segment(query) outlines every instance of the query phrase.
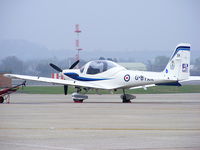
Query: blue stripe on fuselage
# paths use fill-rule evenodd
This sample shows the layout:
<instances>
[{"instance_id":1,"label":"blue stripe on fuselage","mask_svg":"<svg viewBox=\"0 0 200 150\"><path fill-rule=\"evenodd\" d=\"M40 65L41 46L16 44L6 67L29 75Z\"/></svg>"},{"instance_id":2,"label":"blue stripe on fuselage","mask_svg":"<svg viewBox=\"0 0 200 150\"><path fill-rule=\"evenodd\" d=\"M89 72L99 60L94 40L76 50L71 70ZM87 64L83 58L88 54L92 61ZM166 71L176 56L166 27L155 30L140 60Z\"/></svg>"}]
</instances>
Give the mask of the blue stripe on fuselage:
<instances>
[{"instance_id":1,"label":"blue stripe on fuselage","mask_svg":"<svg viewBox=\"0 0 200 150\"><path fill-rule=\"evenodd\" d=\"M88 78L79 76L77 73L65 73L63 74L73 79L80 81L97 81L106 80L110 80L107 78Z\"/></svg>"}]
</instances>

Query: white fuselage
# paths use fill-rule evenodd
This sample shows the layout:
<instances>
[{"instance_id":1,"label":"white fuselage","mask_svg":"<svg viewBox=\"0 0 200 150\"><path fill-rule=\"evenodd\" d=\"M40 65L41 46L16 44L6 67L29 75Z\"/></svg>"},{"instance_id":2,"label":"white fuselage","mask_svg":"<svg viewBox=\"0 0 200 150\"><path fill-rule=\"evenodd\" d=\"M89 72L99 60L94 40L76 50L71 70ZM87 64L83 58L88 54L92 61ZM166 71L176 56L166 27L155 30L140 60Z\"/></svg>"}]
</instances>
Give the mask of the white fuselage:
<instances>
[{"instance_id":1,"label":"white fuselage","mask_svg":"<svg viewBox=\"0 0 200 150\"><path fill-rule=\"evenodd\" d=\"M129 88L133 87L146 85L160 83L166 83L170 82L177 81L174 77L174 79L166 76L163 72L154 72L140 71L136 71L128 70L121 66L117 66L106 71L98 74L92 75L88 74L84 71L81 73L79 69L69 70L65 70L63 71L63 75L66 80L71 80L75 82L84 82L97 84L103 86L99 86L100 88L103 87L106 89L114 89ZM65 75L65 73L77 73L80 78L72 78ZM91 79L91 81L85 81L84 79ZM101 80L94 80L96 79L103 79ZM79 80L79 79L83 79L83 80Z\"/></svg>"}]
</instances>

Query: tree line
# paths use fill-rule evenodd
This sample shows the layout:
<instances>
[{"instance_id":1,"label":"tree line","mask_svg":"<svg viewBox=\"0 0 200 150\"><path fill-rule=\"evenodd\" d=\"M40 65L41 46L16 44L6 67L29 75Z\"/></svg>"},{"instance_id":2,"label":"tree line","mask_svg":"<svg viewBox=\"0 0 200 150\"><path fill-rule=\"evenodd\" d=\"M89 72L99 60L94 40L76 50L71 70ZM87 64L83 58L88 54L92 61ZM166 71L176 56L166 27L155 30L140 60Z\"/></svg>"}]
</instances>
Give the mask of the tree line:
<instances>
[{"instance_id":1,"label":"tree line","mask_svg":"<svg viewBox=\"0 0 200 150\"><path fill-rule=\"evenodd\" d=\"M152 71L162 71L164 70L166 66L169 61L169 57L163 56L158 56L152 61L148 60L146 64L147 70ZM195 60L191 61L190 72L190 74L195 76L200 75L200 57L196 58Z\"/></svg>"},{"instance_id":2,"label":"tree line","mask_svg":"<svg viewBox=\"0 0 200 150\"><path fill-rule=\"evenodd\" d=\"M63 69L69 68L76 60L74 58L70 58L58 60L55 56L55 58L44 59L40 60L29 60L25 61L21 60L15 56L10 56L6 57L0 61L0 72L18 74L32 75L39 76L50 77L51 75L51 73L55 73L56 71L51 67L50 67L49 63L53 63ZM79 66L81 66L86 63L85 62L84 60L81 60L79 64Z\"/></svg>"},{"instance_id":3,"label":"tree line","mask_svg":"<svg viewBox=\"0 0 200 150\"><path fill-rule=\"evenodd\" d=\"M0 72L4 72L18 74L23 74L41 76L50 77L51 73L57 72L49 66L49 63L53 63L63 69L69 68L69 66L75 62L75 59L73 58L62 59L52 58L40 60L31 60L25 61L21 60L15 56L9 56L0 60ZM153 60L149 60L145 63L148 71L163 71L166 66L169 60L169 58L165 56L158 56ZM200 75L200 56L193 61L191 63L191 75ZM87 61L83 60L80 60L80 62L79 67L83 66ZM116 58L107 58L107 59L108 60L116 62L118 62ZM107 60L103 57L98 58L100 59L103 60Z\"/></svg>"}]
</instances>

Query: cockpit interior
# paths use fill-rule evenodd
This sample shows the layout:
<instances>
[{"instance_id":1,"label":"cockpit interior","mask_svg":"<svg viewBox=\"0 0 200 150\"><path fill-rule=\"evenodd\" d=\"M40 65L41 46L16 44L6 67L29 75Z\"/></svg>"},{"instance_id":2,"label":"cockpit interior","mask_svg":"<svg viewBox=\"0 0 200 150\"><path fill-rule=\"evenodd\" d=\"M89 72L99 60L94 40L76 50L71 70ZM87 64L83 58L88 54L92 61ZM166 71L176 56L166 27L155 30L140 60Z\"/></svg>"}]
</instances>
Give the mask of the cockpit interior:
<instances>
[{"instance_id":1,"label":"cockpit interior","mask_svg":"<svg viewBox=\"0 0 200 150\"><path fill-rule=\"evenodd\" d=\"M103 60L97 60L89 62L80 69L81 73L85 72L87 74L93 75L104 72L108 70L117 66L114 62Z\"/></svg>"}]
</instances>

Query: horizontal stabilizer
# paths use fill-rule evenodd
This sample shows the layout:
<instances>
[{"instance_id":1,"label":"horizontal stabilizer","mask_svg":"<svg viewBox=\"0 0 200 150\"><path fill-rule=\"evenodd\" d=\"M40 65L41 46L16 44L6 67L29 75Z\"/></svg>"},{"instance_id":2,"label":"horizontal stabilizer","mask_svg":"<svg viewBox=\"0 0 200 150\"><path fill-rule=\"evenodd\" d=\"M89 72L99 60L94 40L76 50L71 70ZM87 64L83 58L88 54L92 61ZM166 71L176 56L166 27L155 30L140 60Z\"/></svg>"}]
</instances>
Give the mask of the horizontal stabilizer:
<instances>
[{"instance_id":1,"label":"horizontal stabilizer","mask_svg":"<svg viewBox=\"0 0 200 150\"><path fill-rule=\"evenodd\" d=\"M200 81L200 76L189 76L189 78L185 80L180 81L182 82L193 81Z\"/></svg>"}]
</instances>

